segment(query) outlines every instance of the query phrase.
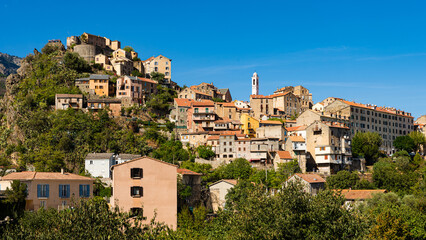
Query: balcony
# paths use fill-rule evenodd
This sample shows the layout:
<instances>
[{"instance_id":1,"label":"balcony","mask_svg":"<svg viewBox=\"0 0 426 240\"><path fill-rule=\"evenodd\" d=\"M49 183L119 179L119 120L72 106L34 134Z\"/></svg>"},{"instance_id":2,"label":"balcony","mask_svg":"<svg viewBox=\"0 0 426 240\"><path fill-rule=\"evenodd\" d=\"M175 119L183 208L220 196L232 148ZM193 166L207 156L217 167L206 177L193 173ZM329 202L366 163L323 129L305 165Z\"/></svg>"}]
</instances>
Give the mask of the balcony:
<instances>
[{"instance_id":1,"label":"balcony","mask_svg":"<svg viewBox=\"0 0 426 240\"><path fill-rule=\"evenodd\" d=\"M215 124L214 129L215 130L227 130L228 129L228 125L226 124L223 125L219 124Z\"/></svg>"},{"instance_id":2,"label":"balcony","mask_svg":"<svg viewBox=\"0 0 426 240\"><path fill-rule=\"evenodd\" d=\"M306 144L301 144L293 143L293 151L306 151Z\"/></svg>"},{"instance_id":3,"label":"balcony","mask_svg":"<svg viewBox=\"0 0 426 240\"><path fill-rule=\"evenodd\" d=\"M204 113L200 114L200 113L195 114L194 112L193 116L193 120L196 121L215 121L215 117L213 113Z\"/></svg>"}]
</instances>

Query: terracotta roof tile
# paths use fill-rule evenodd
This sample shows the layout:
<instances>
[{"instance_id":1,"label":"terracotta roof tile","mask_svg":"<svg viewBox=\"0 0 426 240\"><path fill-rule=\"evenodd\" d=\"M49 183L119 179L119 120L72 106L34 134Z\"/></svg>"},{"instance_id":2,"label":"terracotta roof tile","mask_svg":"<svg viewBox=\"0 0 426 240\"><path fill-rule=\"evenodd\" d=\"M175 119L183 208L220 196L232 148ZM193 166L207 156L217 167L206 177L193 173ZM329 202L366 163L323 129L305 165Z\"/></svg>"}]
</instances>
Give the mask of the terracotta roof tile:
<instances>
[{"instance_id":1,"label":"terracotta roof tile","mask_svg":"<svg viewBox=\"0 0 426 240\"><path fill-rule=\"evenodd\" d=\"M11 173L3 177L2 180L91 180L93 181L94 179L89 177L77 175L78 174L69 173L51 172L37 172L26 171L22 172L17 172Z\"/></svg>"},{"instance_id":2,"label":"terracotta roof tile","mask_svg":"<svg viewBox=\"0 0 426 240\"><path fill-rule=\"evenodd\" d=\"M214 106L214 102L209 100L204 100L206 101L196 101L192 102L192 106Z\"/></svg>"},{"instance_id":3,"label":"terracotta roof tile","mask_svg":"<svg viewBox=\"0 0 426 240\"><path fill-rule=\"evenodd\" d=\"M209 140L219 140L220 136L219 138L219 135L212 135L214 136L210 136L206 139Z\"/></svg>"},{"instance_id":4,"label":"terracotta roof tile","mask_svg":"<svg viewBox=\"0 0 426 240\"><path fill-rule=\"evenodd\" d=\"M277 153L280 159L292 159L291 155L289 151L277 151Z\"/></svg>"},{"instance_id":5,"label":"terracotta roof tile","mask_svg":"<svg viewBox=\"0 0 426 240\"><path fill-rule=\"evenodd\" d=\"M289 139L293 142L305 142L305 139L301 136L289 136Z\"/></svg>"},{"instance_id":6,"label":"terracotta roof tile","mask_svg":"<svg viewBox=\"0 0 426 240\"><path fill-rule=\"evenodd\" d=\"M151 79L138 77L138 79L139 79L144 82L155 83L153 84L158 84L158 82L155 82L157 81Z\"/></svg>"},{"instance_id":7,"label":"terracotta roof tile","mask_svg":"<svg viewBox=\"0 0 426 240\"><path fill-rule=\"evenodd\" d=\"M301 178L307 182L310 183L324 183L326 182L322 177L317 174L307 174L297 173L292 176L294 176L295 175Z\"/></svg>"},{"instance_id":8,"label":"terracotta roof tile","mask_svg":"<svg viewBox=\"0 0 426 240\"><path fill-rule=\"evenodd\" d=\"M195 101L192 99L176 98L174 98L174 100L177 105L177 106L186 107L190 107L191 103Z\"/></svg>"},{"instance_id":9,"label":"terracotta roof tile","mask_svg":"<svg viewBox=\"0 0 426 240\"><path fill-rule=\"evenodd\" d=\"M289 132L296 131L298 131L305 130L306 128L306 126L304 125L301 126L289 127L285 129Z\"/></svg>"},{"instance_id":10,"label":"terracotta roof tile","mask_svg":"<svg viewBox=\"0 0 426 240\"><path fill-rule=\"evenodd\" d=\"M263 124L269 124L278 125L282 125L283 123L281 121L273 120L261 120L260 123Z\"/></svg>"},{"instance_id":11,"label":"terracotta roof tile","mask_svg":"<svg viewBox=\"0 0 426 240\"><path fill-rule=\"evenodd\" d=\"M384 193L387 191L383 189L373 190L357 190L347 189L343 189L342 188L341 193L347 200L361 200L368 199L372 198L374 194L380 193Z\"/></svg>"}]
</instances>

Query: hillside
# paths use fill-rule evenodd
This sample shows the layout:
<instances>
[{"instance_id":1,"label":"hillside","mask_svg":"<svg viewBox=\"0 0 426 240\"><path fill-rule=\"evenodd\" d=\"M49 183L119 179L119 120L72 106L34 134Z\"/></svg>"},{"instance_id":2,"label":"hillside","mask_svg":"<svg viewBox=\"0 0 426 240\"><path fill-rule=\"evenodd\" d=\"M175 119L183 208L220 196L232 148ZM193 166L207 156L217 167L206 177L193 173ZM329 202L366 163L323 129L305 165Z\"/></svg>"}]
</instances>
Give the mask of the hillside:
<instances>
[{"instance_id":1,"label":"hillside","mask_svg":"<svg viewBox=\"0 0 426 240\"><path fill-rule=\"evenodd\" d=\"M17 69L20 67L22 58L21 58L14 56L9 55L4 53L0 53L0 96L3 96L5 92L6 91L5 86L6 77L11 74L16 73Z\"/></svg>"},{"instance_id":2,"label":"hillside","mask_svg":"<svg viewBox=\"0 0 426 240\"><path fill-rule=\"evenodd\" d=\"M80 172L84 170L83 161L88 152L103 152L126 153L146 155L152 152L152 141L167 140L153 122L149 124L148 134L141 134L138 127L143 125L143 121L147 119L139 108L130 109L126 115L118 118L112 118L106 110L95 113L90 111L86 113L82 111L73 109L54 111L55 93L71 94L82 93L74 84L74 80L97 71L76 54L66 51L62 46L46 45L41 52L35 51L22 60L22 64L15 74L9 75L6 80L6 93L0 103L0 113L1 117L0 128L0 166L13 164L19 166L21 170L34 168L38 171L60 171L62 167L71 172ZM170 132L173 128L169 127L163 131Z\"/></svg>"}]
</instances>

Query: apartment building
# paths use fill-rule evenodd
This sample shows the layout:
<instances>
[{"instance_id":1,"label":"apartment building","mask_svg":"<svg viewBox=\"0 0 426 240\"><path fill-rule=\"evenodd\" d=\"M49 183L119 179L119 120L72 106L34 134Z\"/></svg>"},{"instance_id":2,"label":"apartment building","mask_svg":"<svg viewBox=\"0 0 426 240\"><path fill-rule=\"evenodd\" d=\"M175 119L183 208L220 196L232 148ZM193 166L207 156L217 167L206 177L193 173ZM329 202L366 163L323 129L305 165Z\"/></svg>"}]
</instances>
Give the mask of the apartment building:
<instances>
[{"instance_id":1,"label":"apartment building","mask_svg":"<svg viewBox=\"0 0 426 240\"><path fill-rule=\"evenodd\" d=\"M273 120L260 120L260 122L259 126L256 130L256 137L259 138L276 138L280 140L280 141L285 139L286 133L286 129L285 131L284 125L281 121Z\"/></svg>"},{"instance_id":2,"label":"apartment building","mask_svg":"<svg viewBox=\"0 0 426 240\"><path fill-rule=\"evenodd\" d=\"M55 94L55 109L58 110L65 110L69 108L80 109L81 109L85 107L85 100L83 95L81 94Z\"/></svg>"},{"instance_id":3,"label":"apartment building","mask_svg":"<svg viewBox=\"0 0 426 240\"><path fill-rule=\"evenodd\" d=\"M122 211L140 215L146 218L147 223L156 215L155 221L164 223L175 230L177 226L177 166L172 164L148 157L141 157L118 164L111 167L112 171L112 190L111 203L112 207L118 206Z\"/></svg>"},{"instance_id":4,"label":"apartment building","mask_svg":"<svg viewBox=\"0 0 426 240\"><path fill-rule=\"evenodd\" d=\"M306 167L307 171L316 170L326 175L333 174L348 167L352 164L352 156L350 136L350 131L349 127L343 124L334 122L326 122L316 121L306 128L306 142L307 160Z\"/></svg>"},{"instance_id":5,"label":"apartment building","mask_svg":"<svg viewBox=\"0 0 426 240\"><path fill-rule=\"evenodd\" d=\"M130 75L133 70L133 61L127 58L123 57L118 57L110 59L110 61L115 73L119 76Z\"/></svg>"},{"instance_id":6,"label":"apartment building","mask_svg":"<svg viewBox=\"0 0 426 240\"><path fill-rule=\"evenodd\" d=\"M89 78L89 93L92 93L98 96L115 96L115 88L114 84L110 81L110 75L106 75L92 74Z\"/></svg>"},{"instance_id":7,"label":"apartment building","mask_svg":"<svg viewBox=\"0 0 426 240\"><path fill-rule=\"evenodd\" d=\"M260 122L258 119L253 117L246 113L243 113L241 116L241 122L242 126L241 128L244 134L250 137L256 137L256 130L259 128Z\"/></svg>"},{"instance_id":8,"label":"apartment building","mask_svg":"<svg viewBox=\"0 0 426 240\"><path fill-rule=\"evenodd\" d=\"M414 130L414 120L410 113L393 108L379 107L375 105L363 104L348 101L339 99L337 99L325 107L324 112L330 114L341 117L342 116L350 120L350 125L352 136L357 132L377 132L383 139L381 150L385 151L388 154L392 154L396 152L396 150L393 146L393 142L396 137L406 135Z\"/></svg>"},{"instance_id":9,"label":"apartment building","mask_svg":"<svg viewBox=\"0 0 426 240\"><path fill-rule=\"evenodd\" d=\"M146 75L147 73L147 77L150 77L152 72L158 72L164 74L166 80L171 81L171 62L172 60L162 55L158 55L157 57L151 57L144 61L143 60L144 71Z\"/></svg>"},{"instance_id":10,"label":"apartment building","mask_svg":"<svg viewBox=\"0 0 426 240\"><path fill-rule=\"evenodd\" d=\"M27 185L28 194L26 198L26 204L25 209L31 211L35 211L41 208L46 208L63 209L73 205L74 201L81 199L87 199L93 196L93 185L94 179L89 177L82 176L70 173L60 172L35 172L26 171L22 172L17 172L11 173L1 178L0 185L6 186L15 180L19 180Z\"/></svg>"},{"instance_id":11,"label":"apartment building","mask_svg":"<svg viewBox=\"0 0 426 240\"><path fill-rule=\"evenodd\" d=\"M338 122L344 124L349 125L350 121L349 117L342 115L337 114L328 112L319 112L312 110L307 110L300 114L296 120L296 126L303 126L303 125L307 126L311 124L316 121L317 121Z\"/></svg>"},{"instance_id":12,"label":"apartment building","mask_svg":"<svg viewBox=\"0 0 426 240\"><path fill-rule=\"evenodd\" d=\"M226 102L231 102L232 100L231 94L228 88L220 89L219 89L212 84L214 83L205 83L203 82L202 84L196 85L190 87L191 89L205 94L210 96L212 98L210 99L216 98L221 99Z\"/></svg>"},{"instance_id":13,"label":"apartment building","mask_svg":"<svg viewBox=\"0 0 426 240\"><path fill-rule=\"evenodd\" d=\"M80 89L82 93L89 94L95 94L93 89L91 92L90 87L89 81L90 83L90 78L80 78L75 80L75 86L79 88Z\"/></svg>"},{"instance_id":14,"label":"apartment building","mask_svg":"<svg viewBox=\"0 0 426 240\"><path fill-rule=\"evenodd\" d=\"M199 102L195 101L191 103L191 107L187 110L188 116L188 131L192 132L205 131L214 131L214 122L216 119L216 115L214 111L214 102L210 101L203 101Z\"/></svg>"},{"instance_id":15,"label":"apartment building","mask_svg":"<svg viewBox=\"0 0 426 240\"><path fill-rule=\"evenodd\" d=\"M287 137L285 144L284 149L289 152L292 158L293 159L297 159L299 164L300 170L301 168L302 173L306 173L307 157L306 155L307 151L306 139L304 137L297 135L292 135Z\"/></svg>"}]
</instances>

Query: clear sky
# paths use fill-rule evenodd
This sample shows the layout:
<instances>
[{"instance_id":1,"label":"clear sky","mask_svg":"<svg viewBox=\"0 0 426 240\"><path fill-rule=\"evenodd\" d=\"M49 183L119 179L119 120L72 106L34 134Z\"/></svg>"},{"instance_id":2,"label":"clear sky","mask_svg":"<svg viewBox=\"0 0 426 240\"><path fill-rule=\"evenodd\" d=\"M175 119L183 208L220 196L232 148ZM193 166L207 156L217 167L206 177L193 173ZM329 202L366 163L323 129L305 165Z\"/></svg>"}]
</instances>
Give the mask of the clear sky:
<instances>
[{"instance_id":1,"label":"clear sky","mask_svg":"<svg viewBox=\"0 0 426 240\"><path fill-rule=\"evenodd\" d=\"M233 99L248 100L251 93L251 76L256 70L260 77L260 94L272 94L277 88L292 85L303 85L311 91L315 103L331 96L382 106L393 106L412 113L416 117L426 114L426 2L420 1L253 1L220 0L212 1L89 1L46 1L0 0L1 16L0 52L24 57L35 48L40 50L49 39L61 39L64 44L67 36L80 35L85 32L121 41L122 47L130 45L137 51L142 59L155 55L162 54L172 59L172 79L180 85L191 85L203 82L213 82L218 88L230 88Z\"/></svg>"}]
</instances>

